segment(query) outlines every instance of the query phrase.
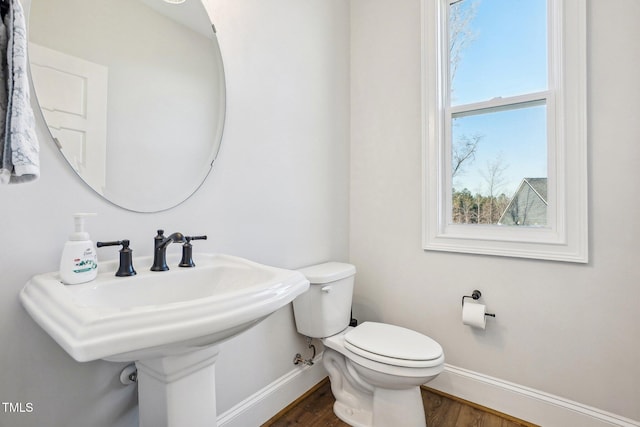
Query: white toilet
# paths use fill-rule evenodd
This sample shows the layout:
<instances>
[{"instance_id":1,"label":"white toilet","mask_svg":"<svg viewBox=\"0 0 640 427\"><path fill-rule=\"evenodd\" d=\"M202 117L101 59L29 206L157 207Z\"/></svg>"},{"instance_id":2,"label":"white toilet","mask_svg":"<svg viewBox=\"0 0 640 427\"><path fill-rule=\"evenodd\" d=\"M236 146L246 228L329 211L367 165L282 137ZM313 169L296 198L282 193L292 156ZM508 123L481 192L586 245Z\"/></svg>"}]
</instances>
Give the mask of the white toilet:
<instances>
[{"instance_id":1,"label":"white toilet","mask_svg":"<svg viewBox=\"0 0 640 427\"><path fill-rule=\"evenodd\" d=\"M299 270L311 283L310 289L295 299L293 303L296 326L299 333L309 337L321 339L325 347L323 362L329 374L332 391L335 397L334 412L344 422L357 427L426 427L426 420L419 386L433 379L444 369L444 356L442 347L434 340L413 330L387 324L372 322L365 322L355 327L350 327L352 295L356 270L352 264L330 262L309 267Z\"/></svg>"}]
</instances>

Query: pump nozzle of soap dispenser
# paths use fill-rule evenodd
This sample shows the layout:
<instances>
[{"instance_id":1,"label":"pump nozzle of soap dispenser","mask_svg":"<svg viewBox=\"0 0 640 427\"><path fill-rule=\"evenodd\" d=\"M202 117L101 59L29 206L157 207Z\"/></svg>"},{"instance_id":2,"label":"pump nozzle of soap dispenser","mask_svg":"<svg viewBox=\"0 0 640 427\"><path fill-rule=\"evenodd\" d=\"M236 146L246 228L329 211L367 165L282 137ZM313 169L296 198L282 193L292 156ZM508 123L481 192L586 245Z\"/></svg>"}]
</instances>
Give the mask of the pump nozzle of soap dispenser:
<instances>
[{"instance_id":1,"label":"pump nozzle of soap dispenser","mask_svg":"<svg viewBox=\"0 0 640 427\"><path fill-rule=\"evenodd\" d=\"M89 234L85 230L85 218L98 215L95 213L73 213L74 221L74 232L70 234L69 239L73 241L78 241L89 240Z\"/></svg>"}]
</instances>

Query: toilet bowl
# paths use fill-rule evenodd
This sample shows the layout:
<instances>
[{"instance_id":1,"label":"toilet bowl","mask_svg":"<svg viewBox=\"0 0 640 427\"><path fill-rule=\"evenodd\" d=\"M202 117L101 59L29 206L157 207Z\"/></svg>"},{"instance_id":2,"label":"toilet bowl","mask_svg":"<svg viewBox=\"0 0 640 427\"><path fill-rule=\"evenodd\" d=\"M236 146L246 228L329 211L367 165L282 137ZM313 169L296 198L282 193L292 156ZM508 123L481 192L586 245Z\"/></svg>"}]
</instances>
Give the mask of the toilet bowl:
<instances>
[{"instance_id":1,"label":"toilet bowl","mask_svg":"<svg viewBox=\"0 0 640 427\"><path fill-rule=\"evenodd\" d=\"M355 327L349 326L355 267L349 264L331 262L310 267L300 270L312 284L309 291L294 300L294 314L298 331L305 336L321 339L324 345L323 364L329 375L332 391L336 400L334 407L335 414L346 423L358 427L426 427L426 422L420 386L434 378L444 369L444 354L441 346L434 340L413 330L378 322L365 322Z\"/></svg>"}]
</instances>

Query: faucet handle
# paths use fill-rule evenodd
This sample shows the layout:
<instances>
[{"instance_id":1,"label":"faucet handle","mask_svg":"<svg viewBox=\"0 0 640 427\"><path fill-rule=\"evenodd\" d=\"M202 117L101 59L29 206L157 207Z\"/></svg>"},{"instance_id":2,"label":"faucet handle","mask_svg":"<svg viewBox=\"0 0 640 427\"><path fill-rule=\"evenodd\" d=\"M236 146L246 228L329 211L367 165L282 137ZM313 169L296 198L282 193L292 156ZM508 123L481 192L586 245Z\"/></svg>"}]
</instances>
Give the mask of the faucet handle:
<instances>
[{"instance_id":1,"label":"faucet handle","mask_svg":"<svg viewBox=\"0 0 640 427\"><path fill-rule=\"evenodd\" d=\"M126 239L123 240L106 242L97 242L96 245L97 247L110 246L114 246L121 245L122 249L119 251L120 255L120 261L118 270L115 275L119 277L123 277L132 276L137 274L133 267L132 256L132 251L129 247L130 241Z\"/></svg>"},{"instance_id":2,"label":"faucet handle","mask_svg":"<svg viewBox=\"0 0 640 427\"><path fill-rule=\"evenodd\" d=\"M192 258L192 245L190 242L193 240L206 240L208 236L204 235L199 236L185 236L186 241L183 245L182 254L182 259L180 263L179 262L179 267L194 267L195 264Z\"/></svg>"}]
</instances>

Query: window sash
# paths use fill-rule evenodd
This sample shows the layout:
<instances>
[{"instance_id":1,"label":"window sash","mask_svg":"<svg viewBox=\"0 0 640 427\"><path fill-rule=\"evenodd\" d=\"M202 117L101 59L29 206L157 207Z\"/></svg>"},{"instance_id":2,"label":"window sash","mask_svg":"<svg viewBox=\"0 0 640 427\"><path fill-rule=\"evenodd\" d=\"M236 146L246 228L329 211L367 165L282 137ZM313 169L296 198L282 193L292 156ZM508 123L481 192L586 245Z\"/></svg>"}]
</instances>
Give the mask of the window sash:
<instances>
[{"instance_id":1,"label":"window sash","mask_svg":"<svg viewBox=\"0 0 640 427\"><path fill-rule=\"evenodd\" d=\"M543 91L541 92L530 93L517 96L503 98L499 97L486 101L469 104L458 105L447 108L446 113L447 116L463 117L478 114L496 112L520 108L524 108L531 106L548 104L548 101L553 95L551 91Z\"/></svg>"},{"instance_id":2,"label":"window sash","mask_svg":"<svg viewBox=\"0 0 640 427\"><path fill-rule=\"evenodd\" d=\"M457 231L454 235L464 235L469 238L480 239L486 239L487 234L492 233L491 239L496 239L530 241L539 241L546 239L550 241L555 241L556 237L555 233L548 234L543 239L541 229L545 228L553 230L558 224L562 224L564 220L557 208L557 194L556 185L558 178L555 159L557 151L556 146L556 139L554 134L555 98L551 91L540 92L505 98L497 98L487 101L448 108L444 112L443 147L443 159L442 170L445 176L443 193L442 216L444 220L443 233L451 235L453 229L460 227L465 227L470 229L463 232L464 228ZM507 231L514 226L503 226L495 224L454 224L455 228L452 219L453 205L452 195L453 185L453 178L451 169L452 161L452 123L454 119L459 118L537 106L546 105L547 141L547 224L543 227L520 227L516 230ZM487 226L489 230L475 230L480 226Z\"/></svg>"}]
</instances>

